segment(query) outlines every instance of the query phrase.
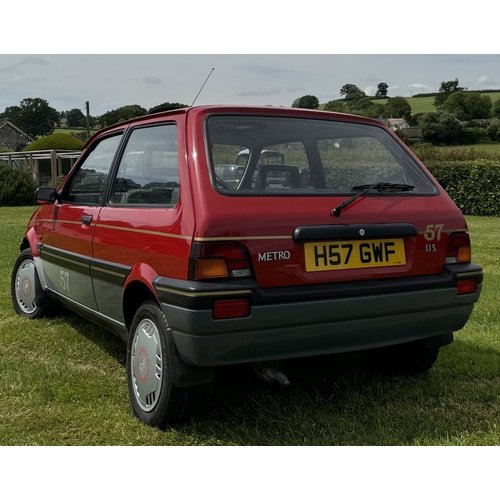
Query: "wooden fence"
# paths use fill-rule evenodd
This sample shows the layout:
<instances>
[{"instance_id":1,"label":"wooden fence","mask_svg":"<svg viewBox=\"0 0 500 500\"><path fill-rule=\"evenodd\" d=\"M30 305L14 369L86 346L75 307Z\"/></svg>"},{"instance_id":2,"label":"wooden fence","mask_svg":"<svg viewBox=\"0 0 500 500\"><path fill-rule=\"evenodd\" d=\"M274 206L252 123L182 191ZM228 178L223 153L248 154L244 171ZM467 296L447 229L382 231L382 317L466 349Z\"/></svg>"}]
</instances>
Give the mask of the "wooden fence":
<instances>
[{"instance_id":1,"label":"wooden fence","mask_svg":"<svg viewBox=\"0 0 500 500\"><path fill-rule=\"evenodd\" d=\"M57 177L68 172L82 152L75 150L45 150L43 151L17 152L0 153L0 164L7 164L10 168L28 170L31 172L38 186L45 185L50 185L57 188ZM48 179L41 175L40 168L40 161L50 161L50 176Z\"/></svg>"}]
</instances>

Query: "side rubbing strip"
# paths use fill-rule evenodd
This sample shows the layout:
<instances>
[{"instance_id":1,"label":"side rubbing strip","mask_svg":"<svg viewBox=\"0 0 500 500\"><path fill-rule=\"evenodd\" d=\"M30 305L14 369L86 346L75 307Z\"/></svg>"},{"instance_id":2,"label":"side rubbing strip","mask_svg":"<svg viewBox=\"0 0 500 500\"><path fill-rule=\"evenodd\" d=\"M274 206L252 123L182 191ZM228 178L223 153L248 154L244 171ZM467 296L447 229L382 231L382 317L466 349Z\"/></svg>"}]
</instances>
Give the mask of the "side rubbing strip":
<instances>
[{"instance_id":1,"label":"side rubbing strip","mask_svg":"<svg viewBox=\"0 0 500 500\"><path fill-rule=\"evenodd\" d=\"M91 274L92 278L111 283L122 287L126 279L131 270L130 266L122 265L96 259L91 259Z\"/></svg>"},{"instance_id":2,"label":"side rubbing strip","mask_svg":"<svg viewBox=\"0 0 500 500\"><path fill-rule=\"evenodd\" d=\"M42 260L85 275L90 275L90 257L61 250L43 244L40 248L40 256Z\"/></svg>"}]
</instances>

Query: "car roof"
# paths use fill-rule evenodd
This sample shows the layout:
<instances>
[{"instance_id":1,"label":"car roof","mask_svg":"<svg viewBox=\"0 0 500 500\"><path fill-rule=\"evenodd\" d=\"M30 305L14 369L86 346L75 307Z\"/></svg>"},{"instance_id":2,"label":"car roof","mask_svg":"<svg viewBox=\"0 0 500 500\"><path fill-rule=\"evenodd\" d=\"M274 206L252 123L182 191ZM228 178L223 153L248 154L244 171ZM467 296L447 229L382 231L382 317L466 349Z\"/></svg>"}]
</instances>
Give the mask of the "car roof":
<instances>
[{"instance_id":1,"label":"car roof","mask_svg":"<svg viewBox=\"0 0 500 500\"><path fill-rule=\"evenodd\" d=\"M213 104L191 107L179 108L171 110L148 114L125 121L111 125L100 130L90 138L85 147L92 142L95 137L110 132L122 130L135 123L146 122L150 119L155 122L162 118L167 119L176 115L189 114L199 115L220 114L230 114L235 115L239 114L258 115L298 117L320 118L360 123L364 123L387 129L385 125L379 121L357 115L319 110L312 110L308 109L277 106L267 106L245 105Z\"/></svg>"}]
</instances>

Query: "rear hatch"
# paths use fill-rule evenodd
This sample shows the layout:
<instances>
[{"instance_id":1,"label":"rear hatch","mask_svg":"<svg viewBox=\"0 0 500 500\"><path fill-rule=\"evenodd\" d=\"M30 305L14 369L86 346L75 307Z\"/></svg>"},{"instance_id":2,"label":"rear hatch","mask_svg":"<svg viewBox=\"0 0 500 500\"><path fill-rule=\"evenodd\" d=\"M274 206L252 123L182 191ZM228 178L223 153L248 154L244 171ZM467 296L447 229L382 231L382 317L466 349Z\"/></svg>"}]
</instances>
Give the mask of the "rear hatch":
<instances>
[{"instance_id":1,"label":"rear hatch","mask_svg":"<svg viewBox=\"0 0 500 500\"><path fill-rule=\"evenodd\" d=\"M213 191L203 202L210 205L197 227L196 239L207 245L228 242L240 243L247 254L250 270L262 288L438 274L443 271L448 235L467 231L465 221L458 209L406 147L387 129L373 121L327 113L301 115L283 111L280 116L230 115L214 115L207 119L208 158ZM217 176L218 165L226 165L243 150L247 156L245 165L240 165L237 183L228 184Z\"/></svg>"}]
</instances>

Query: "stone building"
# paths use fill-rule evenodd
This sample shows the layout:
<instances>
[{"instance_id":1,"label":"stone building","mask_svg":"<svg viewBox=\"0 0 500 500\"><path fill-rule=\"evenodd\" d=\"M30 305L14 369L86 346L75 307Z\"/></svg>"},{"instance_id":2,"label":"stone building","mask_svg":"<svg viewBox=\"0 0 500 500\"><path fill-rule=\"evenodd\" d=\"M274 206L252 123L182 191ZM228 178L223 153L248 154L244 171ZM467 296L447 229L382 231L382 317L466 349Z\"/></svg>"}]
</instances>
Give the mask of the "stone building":
<instances>
[{"instance_id":1,"label":"stone building","mask_svg":"<svg viewBox=\"0 0 500 500\"><path fill-rule=\"evenodd\" d=\"M7 148L11 149L15 151L20 151L24 149L27 145L34 141L34 138L29 135L23 131L13 123L7 119L2 119L4 120L0 120L0 147Z\"/></svg>"}]
</instances>

